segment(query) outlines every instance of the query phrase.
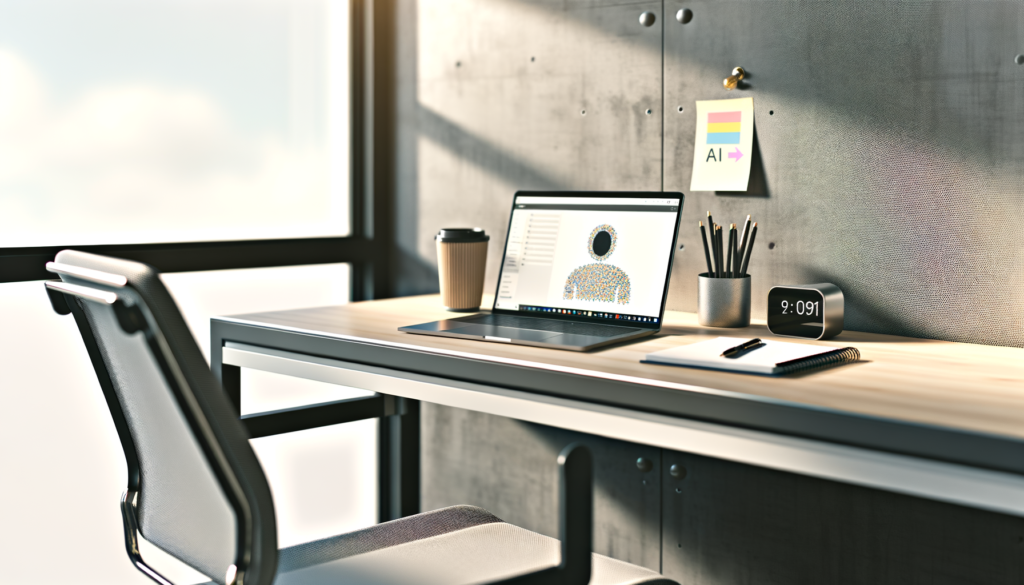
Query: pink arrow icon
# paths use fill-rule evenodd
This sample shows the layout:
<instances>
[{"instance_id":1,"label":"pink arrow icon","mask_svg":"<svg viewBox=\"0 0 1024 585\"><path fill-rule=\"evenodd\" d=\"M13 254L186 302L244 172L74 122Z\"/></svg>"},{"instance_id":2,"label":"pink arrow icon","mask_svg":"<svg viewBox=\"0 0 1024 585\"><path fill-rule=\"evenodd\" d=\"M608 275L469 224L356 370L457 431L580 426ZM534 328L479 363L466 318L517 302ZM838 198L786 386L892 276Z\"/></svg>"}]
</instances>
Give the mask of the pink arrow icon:
<instances>
[{"instance_id":1,"label":"pink arrow icon","mask_svg":"<svg viewBox=\"0 0 1024 585\"><path fill-rule=\"evenodd\" d=\"M728 153L728 158L733 159L735 159L737 163L743 155L743 153L736 147L734 151L730 153Z\"/></svg>"}]
</instances>

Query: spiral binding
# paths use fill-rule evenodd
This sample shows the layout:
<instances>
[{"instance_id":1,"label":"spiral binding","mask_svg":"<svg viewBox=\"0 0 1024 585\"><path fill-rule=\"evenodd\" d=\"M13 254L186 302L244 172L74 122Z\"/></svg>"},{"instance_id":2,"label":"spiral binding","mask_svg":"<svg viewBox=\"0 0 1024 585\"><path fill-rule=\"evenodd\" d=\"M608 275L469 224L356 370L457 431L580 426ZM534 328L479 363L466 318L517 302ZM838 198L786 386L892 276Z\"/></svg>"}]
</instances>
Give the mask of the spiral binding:
<instances>
[{"instance_id":1,"label":"spiral binding","mask_svg":"<svg viewBox=\"0 0 1024 585\"><path fill-rule=\"evenodd\" d=\"M861 356L859 350L853 347L848 347L805 358L801 358L776 364L779 374L788 374L794 372L826 367L842 363L854 362L859 360Z\"/></svg>"}]
</instances>

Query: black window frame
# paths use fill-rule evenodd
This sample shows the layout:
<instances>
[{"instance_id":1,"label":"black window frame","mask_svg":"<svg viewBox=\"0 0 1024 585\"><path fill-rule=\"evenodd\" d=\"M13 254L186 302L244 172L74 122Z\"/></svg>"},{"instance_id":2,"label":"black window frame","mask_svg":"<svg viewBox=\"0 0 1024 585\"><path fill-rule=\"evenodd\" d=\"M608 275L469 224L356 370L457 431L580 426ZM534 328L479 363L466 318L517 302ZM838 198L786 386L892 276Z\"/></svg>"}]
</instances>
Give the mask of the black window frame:
<instances>
[{"instance_id":1,"label":"black window frame","mask_svg":"<svg viewBox=\"0 0 1024 585\"><path fill-rule=\"evenodd\" d=\"M338 263L349 263L351 267L351 296L353 301L393 296L390 272L392 250L391 213L393 197L394 83L395 62L394 35L394 5L390 0L350 0L350 182L351 228L349 237L332 237L134 244L76 245L0 248L0 283L44 280L52 277L44 267L61 250L69 248L147 263L162 272L178 272Z\"/></svg>"}]
</instances>

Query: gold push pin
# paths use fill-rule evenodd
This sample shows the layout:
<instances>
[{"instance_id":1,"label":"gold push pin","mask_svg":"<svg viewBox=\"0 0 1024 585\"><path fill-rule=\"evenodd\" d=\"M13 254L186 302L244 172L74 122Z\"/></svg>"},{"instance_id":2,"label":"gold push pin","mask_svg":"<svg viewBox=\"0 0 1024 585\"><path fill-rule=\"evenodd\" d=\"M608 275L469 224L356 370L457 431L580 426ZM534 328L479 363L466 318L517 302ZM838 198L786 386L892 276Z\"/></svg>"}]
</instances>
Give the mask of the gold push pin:
<instances>
[{"instance_id":1,"label":"gold push pin","mask_svg":"<svg viewBox=\"0 0 1024 585\"><path fill-rule=\"evenodd\" d=\"M723 85L726 90L732 90L736 88L740 80L744 79L745 73L744 69L741 67L735 67L732 71L731 75L723 80Z\"/></svg>"}]
</instances>

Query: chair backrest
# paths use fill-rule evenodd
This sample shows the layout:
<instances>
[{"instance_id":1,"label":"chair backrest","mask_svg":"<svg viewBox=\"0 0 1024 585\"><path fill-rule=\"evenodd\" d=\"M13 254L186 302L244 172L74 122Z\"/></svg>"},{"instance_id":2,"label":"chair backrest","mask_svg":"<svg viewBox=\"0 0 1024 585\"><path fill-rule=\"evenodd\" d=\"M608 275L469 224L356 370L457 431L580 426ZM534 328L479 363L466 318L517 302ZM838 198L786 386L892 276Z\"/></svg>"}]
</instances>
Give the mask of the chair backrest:
<instances>
[{"instance_id":1,"label":"chair backrest","mask_svg":"<svg viewBox=\"0 0 1024 585\"><path fill-rule=\"evenodd\" d=\"M48 283L48 290L57 312L72 312L81 331L122 442L128 467L128 493L137 492L138 527L144 537L220 584L233 580L255 585L272 583L277 563L276 527L271 492L236 410L211 371L175 303L154 269L143 264L73 251L62 251L48 267L61 276L62 283ZM68 311L57 307L62 297Z\"/></svg>"}]
</instances>

